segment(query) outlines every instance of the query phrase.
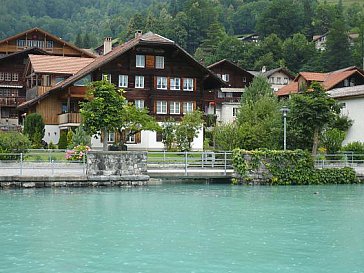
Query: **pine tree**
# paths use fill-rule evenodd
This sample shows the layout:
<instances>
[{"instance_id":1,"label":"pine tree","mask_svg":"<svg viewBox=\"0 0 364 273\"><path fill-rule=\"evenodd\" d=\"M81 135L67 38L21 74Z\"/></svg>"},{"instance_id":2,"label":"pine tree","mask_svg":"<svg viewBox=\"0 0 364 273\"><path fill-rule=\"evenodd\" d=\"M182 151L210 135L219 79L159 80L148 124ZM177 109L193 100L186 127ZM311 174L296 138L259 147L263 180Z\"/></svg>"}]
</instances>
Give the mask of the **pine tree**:
<instances>
[{"instance_id":1,"label":"pine tree","mask_svg":"<svg viewBox=\"0 0 364 273\"><path fill-rule=\"evenodd\" d=\"M75 44L77 47L83 48L83 40L80 32L79 32L76 37Z\"/></svg>"}]
</instances>

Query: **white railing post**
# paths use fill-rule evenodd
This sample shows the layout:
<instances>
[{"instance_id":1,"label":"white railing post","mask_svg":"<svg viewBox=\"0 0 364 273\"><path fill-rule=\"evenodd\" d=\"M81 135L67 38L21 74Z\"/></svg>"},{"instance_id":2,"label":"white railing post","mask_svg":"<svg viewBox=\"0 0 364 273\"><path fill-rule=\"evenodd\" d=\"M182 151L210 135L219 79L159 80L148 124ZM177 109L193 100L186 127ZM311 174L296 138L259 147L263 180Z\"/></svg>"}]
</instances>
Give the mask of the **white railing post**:
<instances>
[{"instance_id":1,"label":"white railing post","mask_svg":"<svg viewBox=\"0 0 364 273\"><path fill-rule=\"evenodd\" d=\"M86 159L87 151L84 155L83 153L83 175L86 175Z\"/></svg>"},{"instance_id":2,"label":"white railing post","mask_svg":"<svg viewBox=\"0 0 364 273\"><path fill-rule=\"evenodd\" d=\"M188 158L188 153L189 152L185 151L185 176L187 176L187 172Z\"/></svg>"},{"instance_id":3,"label":"white railing post","mask_svg":"<svg viewBox=\"0 0 364 273\"><path fill-rule=\"evenodd\" d=\"M228 174L227 173L227 155L225 150L224 155L224 175Z\"/></svg>"},{"instance_id":4,"label":"white railing post","mask_svg":"<svg viewBox=\"0 0 364 273\"><path fill-rule=\"evenodd\" d=\"M51 163L52 175L54 175L54 160L51 160Z\"/></svg>"},{"instance_id":5,"label":"white railing post","mask_svg":"<svg viewBox=\"0 0 364 273\"><path fill-rule=\"evenodd\" d=\"M24 174L23 173L23 153L20 153L20 175Z\"/></svg>"},{"instance_id":6,"label":"white railing post","mask_svg":"<svg viewBox=\"0 0 364 273\"><path fill-rule=\"evenodd\" d=\"M207 158L206 152L203 151L201 155L201 167L204 168L204 162L205 158Z\"/></svg>"}]
</instances>

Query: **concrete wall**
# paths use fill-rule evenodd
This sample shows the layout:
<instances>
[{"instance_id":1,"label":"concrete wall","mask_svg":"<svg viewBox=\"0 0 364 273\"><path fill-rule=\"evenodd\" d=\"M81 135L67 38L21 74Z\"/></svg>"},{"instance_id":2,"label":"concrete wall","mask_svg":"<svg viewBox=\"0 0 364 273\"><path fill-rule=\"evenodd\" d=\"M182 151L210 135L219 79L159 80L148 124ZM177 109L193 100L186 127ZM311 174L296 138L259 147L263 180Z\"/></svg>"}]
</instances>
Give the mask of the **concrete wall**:
<instances>
[{"instance_id":1,"label":"concrete wall","mask_svg":"<svg viewBox=\"0 0 364 273\"><path fill-rule=\"evenodd\" d=\"M343 145L347 145L346 144L351 142L356 141L364 142L364 119L363 115L364 103L364 98L347 98L339 101L346 104L345 105L341 112L342 112L343 115L347 115L352 121L353 119L353 124L351 128L348 130L347 135L343 143Z\"/></svg>"},{"instance_id":2,"label":"concrete wall","mask_svg":"<svg viewBox=\"0 0 364 273\"><path fill-rule=\"evenodd\" d=\"M235 119L235 117L233 115L233 108L240 108L240 103L238 102L225 102L221 104L221 108L218 109L216 113L217 113L217 121L221 122L222 123L229 123L234 121Z\"/></svg>"},{"instance_id":3,"label":"concrete wall","mask_svg":"<svg viewBox=\"0 0 364 273\"><path fill-rule=\"evenodd\" d=\"M276 72L270 76L268 81L271 85L271 86L274 91L277 91L281 88L285 86L291 82L290 78L285 74L281 72ZM281 79L281 84L278 84L277 82L277 78L280 77ZM288 83L286 85L284 82L284 78L286 78L288 79ZM272 77L274 78L274 82L271 81Z\"/></svg>"}]
</instances>

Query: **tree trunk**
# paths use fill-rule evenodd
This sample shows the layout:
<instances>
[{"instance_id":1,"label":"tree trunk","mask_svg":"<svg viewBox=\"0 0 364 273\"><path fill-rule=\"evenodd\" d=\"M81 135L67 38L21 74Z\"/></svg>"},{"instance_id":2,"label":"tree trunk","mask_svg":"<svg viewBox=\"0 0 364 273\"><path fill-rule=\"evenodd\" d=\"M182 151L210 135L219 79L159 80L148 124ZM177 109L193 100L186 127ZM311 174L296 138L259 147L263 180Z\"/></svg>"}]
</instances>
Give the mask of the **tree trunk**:
<instances>
[{"instance_id":1,"label":"tree trunk","mask_svg":"<svg viewBox=\"0 0 364 273\"><path fill-rule=\"evenodd\" d=\"M312 154L312 156L316 156L318 147L319 139L319 132L318 128L315 128L313 138Z\"/></svg>"},{"instance_id":2,"label":"tree trunk","mask_svg":"<svg viewBox=\"0 0 364 273\"><path fill-rule=\"evenodd\" d=\"M108 149L108 132L106 128L104 128L103 131L104 136L103 139L103 151L107 151Z\"/></svg>"}]
</instances>

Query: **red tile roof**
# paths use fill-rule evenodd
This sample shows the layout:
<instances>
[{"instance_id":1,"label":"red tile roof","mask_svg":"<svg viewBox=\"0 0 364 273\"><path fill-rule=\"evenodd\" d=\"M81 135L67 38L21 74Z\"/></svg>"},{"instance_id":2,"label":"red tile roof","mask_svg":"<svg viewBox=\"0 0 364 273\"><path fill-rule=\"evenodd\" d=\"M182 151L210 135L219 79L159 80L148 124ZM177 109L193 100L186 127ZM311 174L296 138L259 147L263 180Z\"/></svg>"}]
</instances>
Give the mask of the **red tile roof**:
<instances>
[{"instance_id":1,"label":"red tile roof","mask_svg":"<svg viewBox=\"0 0 364 273\"><path fill-rule=\"evenodd\" d=\"M298 86L298 82L291 82L291 83L279 89L275 94L278 96L287 96L294 93L297 93L299 88Z\"/></svg>"},{"instance_id":2,"label":"red tile roof","mask_svg":"<svg viewBox=\"0 0 364 273\"><path fill-rule=\"evenodd\" d=\"M46 73L65 74L69 74L74 75L84 67L88 65L95 60L91 58L71 57L54 56L42 55L34 55L30 54L29 57L32 67L35 73Z\"/></svg>"},{"instance_id":3,"label":"red tile roof","mask_svg":"<svg viewBox=\"0 0 364 273\"><path fill-rule=\"evenodd\" d=\"M298 76L297 75L297 79L300 75L301 76L307 81L312 81L323 82L325 79L327 75L327 73L308 72L300 72Z\"/></svg>"}]
</instances>

